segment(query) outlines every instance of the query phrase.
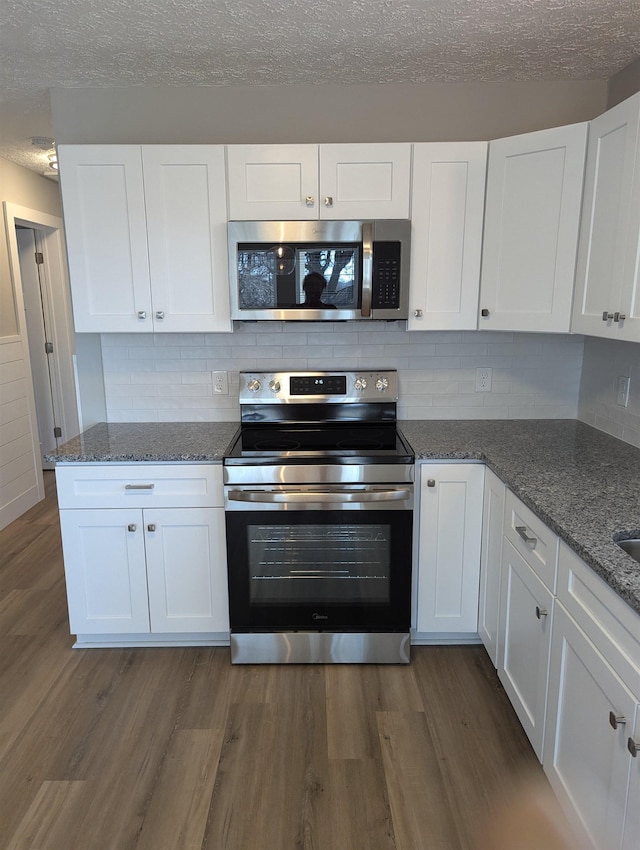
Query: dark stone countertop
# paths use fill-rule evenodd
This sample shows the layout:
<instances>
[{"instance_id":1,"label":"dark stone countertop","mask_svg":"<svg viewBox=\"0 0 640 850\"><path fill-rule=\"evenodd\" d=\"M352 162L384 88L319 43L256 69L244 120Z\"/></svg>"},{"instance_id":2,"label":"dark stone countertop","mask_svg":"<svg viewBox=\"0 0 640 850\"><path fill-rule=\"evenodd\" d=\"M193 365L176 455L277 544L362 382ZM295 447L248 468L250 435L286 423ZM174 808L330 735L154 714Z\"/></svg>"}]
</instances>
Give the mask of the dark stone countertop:
<instances>
[{"instance_id":1,"label":"dark stone countertop","mask_svg":"<svg viewBox=\"0 0 640 850\"><path fill-rule=\"evenodd\" d=\"M422 421L404 420L399 426L419 459L484 461L525 504L529 507L617 592L640 615L640 565L614 543L614 534L621 537L640 536L640 450L576 420L444 420ZM221 462L227 447L239 426L237 422L214 423L120 423L96 425L48 455L46 459L58 463L95 462Z\"/></svg>"},{"instance_id":2,"label":"dark stone countertop","mask_svg":"<svg viewBox=\"0 0 640 850\"><path fill-rule=\"evenodd\" d=\"M640 450L576 420L520 420L406 421L400 423L401 430L415 451L416 459L451 460L481 460L636 611L640 614L640 565L615 544L614 538L640 536Z\"/></svg>"}]
</instances>

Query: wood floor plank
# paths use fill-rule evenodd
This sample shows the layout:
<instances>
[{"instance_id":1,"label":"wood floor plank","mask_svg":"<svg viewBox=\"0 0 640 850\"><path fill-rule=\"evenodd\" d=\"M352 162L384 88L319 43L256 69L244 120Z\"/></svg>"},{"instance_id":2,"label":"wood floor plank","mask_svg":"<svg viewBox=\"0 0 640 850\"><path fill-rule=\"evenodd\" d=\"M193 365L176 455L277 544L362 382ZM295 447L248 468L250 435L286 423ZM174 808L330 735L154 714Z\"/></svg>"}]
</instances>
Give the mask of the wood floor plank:
<instances>
[{"instance_id":1,"label":"wood floor plank","mask_svg":"<svg viewBox=\"0 0 640 850\"><path fill-rule=\"evenodd\" d=\"M135 850L200 850L207 825L209 811L225 729L180 730L175 735L161 769L145 818Z\"/></svg>"},{"instance_id":2,"label":"wood floor plank","mask_svg":"<svg viewBox=\"0 0 640 850\"><path fill-rule=\"evenodd\" d=\"M453 814L449 806L444 780L432 739L422 712L379 712L377 716L383 760L397 850L417 850L421 848L432 848L436 850L460 850L461 846Z\"/></svg>"},{"instance_id":3,"label":"wood floor plank","mask_svg":"<svg viewBox=\"0 0 640 850\"><path fill-rule=\"evenodd\" d=\"M85 782L56 782L42 783L31 805L8 843L2 846L9 850L60 850L68 846L69 835L68 828L70 823L69 810L75 811L78 803L86 791Z\"/></svg>"}]
</instances>

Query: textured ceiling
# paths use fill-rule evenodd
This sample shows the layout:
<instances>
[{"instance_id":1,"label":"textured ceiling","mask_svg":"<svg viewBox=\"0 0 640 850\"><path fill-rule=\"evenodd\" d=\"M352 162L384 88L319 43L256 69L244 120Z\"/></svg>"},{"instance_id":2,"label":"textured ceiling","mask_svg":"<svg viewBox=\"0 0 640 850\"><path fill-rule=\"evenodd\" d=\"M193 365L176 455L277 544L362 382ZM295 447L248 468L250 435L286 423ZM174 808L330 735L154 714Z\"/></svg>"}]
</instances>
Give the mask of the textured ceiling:
<instances>
[{"instance_id":1,"label":"textured ceiling","mask_svg":"<svg viewBox=\"0 0 640 850\"><path fill-rule=\"evenodd\" d=\"M142 0L0 0L0 156L42 172L47 153L29 143L29 136L50 136L49 87L174 86L245 84L442 82L480 80L606 79L631 62L640 54L640 0Z\"/></svg>"}]
</instances>

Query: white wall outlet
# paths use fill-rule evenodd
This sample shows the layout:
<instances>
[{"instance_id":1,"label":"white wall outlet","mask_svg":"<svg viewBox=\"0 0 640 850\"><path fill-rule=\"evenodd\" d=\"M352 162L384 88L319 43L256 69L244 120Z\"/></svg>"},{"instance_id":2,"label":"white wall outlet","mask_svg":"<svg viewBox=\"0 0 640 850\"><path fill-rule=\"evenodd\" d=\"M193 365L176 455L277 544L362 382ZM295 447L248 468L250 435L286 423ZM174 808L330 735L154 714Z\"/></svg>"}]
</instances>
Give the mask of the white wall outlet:
<instances>
[{"instance_id":1,"label":"white wall outlet","mask_svg":"<svg viewBox=\"0 0 640 850\"><path fill-rule=\"evenodd\" d=\"M485 367L476 369L476 381L475 392L490 392L492 385L492 369Z\"/></svg>"},{"instance_id":2,"label":"white wall outlet","mask_svg":"<svg viewBox=\"0 0 640 850\"><path fill-rule=\"evenodd\" d=\"M219 394L228 395L228 373L225 371L216 371L212 373L213 383L213 390L214 394Z\"/></svg>"},{"instance_id":3,"label":"white wall outlet","mask_svg":"<svg viewBox=\"0 0 640 850\"><path fill-rule=\"evenodd\" d=\"M616 404L625 408L628 406L630 383L630 378L626 376L619 376L617 380L617 393Z\"/></svg>"}]
</instances>

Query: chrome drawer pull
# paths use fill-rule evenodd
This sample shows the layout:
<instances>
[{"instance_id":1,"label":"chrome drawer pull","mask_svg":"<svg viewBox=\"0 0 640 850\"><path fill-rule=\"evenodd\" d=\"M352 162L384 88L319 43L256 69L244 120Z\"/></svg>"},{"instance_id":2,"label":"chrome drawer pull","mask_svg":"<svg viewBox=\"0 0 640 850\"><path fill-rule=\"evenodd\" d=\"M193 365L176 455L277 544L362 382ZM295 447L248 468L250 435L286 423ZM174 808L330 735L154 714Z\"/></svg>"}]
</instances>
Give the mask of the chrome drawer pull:
<instances>
[{"instance_id":1,"label":"chrome drawer pull","mask_svg":"<svg viewBox=\"0 0 640 850\"><path fill-rule=\"evenodd\" d=\"M128 531L130 532L134 532L137 530L137 526L134 524L129 524L127 528Z\"/></svg>"},{"instance_id":2,"label":"chrome drawer pull","mask_svg":"<svg viewBox=\"0 0 640 850\"><path fill-rule=\"evenodd\" d=\"M147 529L150 532L155 532L156 530L156 525L154 524L148 524Z\"/></svg>"},{"instance_id":3,"label":"chrome drawer pull","mask_svg":"<svg viewBox=\"0 0 640 850\"><path fill-rule=\"evenodd\" d=\"M537 619L541 620L542 617L546 617L548 614L548 610L540 607L536 606L535 610Z\"/></svg>"},{"instance_id":4,"label":"chrome drawer pull","mask_svg":"<svg viewBox=\"0 0 640 850\"><path fill-rule=\"evenodd\" d=\"M537 537L529 537L527 533L527 526L516 526L515 529L518 534L522 539L526 543L532 547L530 548L535 548L537 541Z\"/></svg>"},{"instance_id":5,"label":"chrome drawer pull","mask_svg":"<svg viewBox=\"0 0 640 850\"><path fill-rule=\"evenodd\" d=\"M155 484L125 484L125 490L132 491L150 491L154 489Z\"/></svg>"},{"instance_id":6,"label":"chrome drawer pull","mask_svg":"<svg viewBox=\"0 0 640 850\"><path fill-rule=\"evenodd\" d=\"M614 711L609 712L609 722L612 728L615 730L617 729L619 725L626 725L626 719L624 716L620 716L616 715Z\"/></svg>"},{"instance_id":7,"label":"chrome drawer pull","mask_svg":"<svg viewBox=\"0 0 640 850\"><path fill-rule=\"evenodd\" d=\"M633 758L636 758L640 747L640 744L630 737L629 736L627 744L627 748Z\"/></svg>"}]
</instances>

